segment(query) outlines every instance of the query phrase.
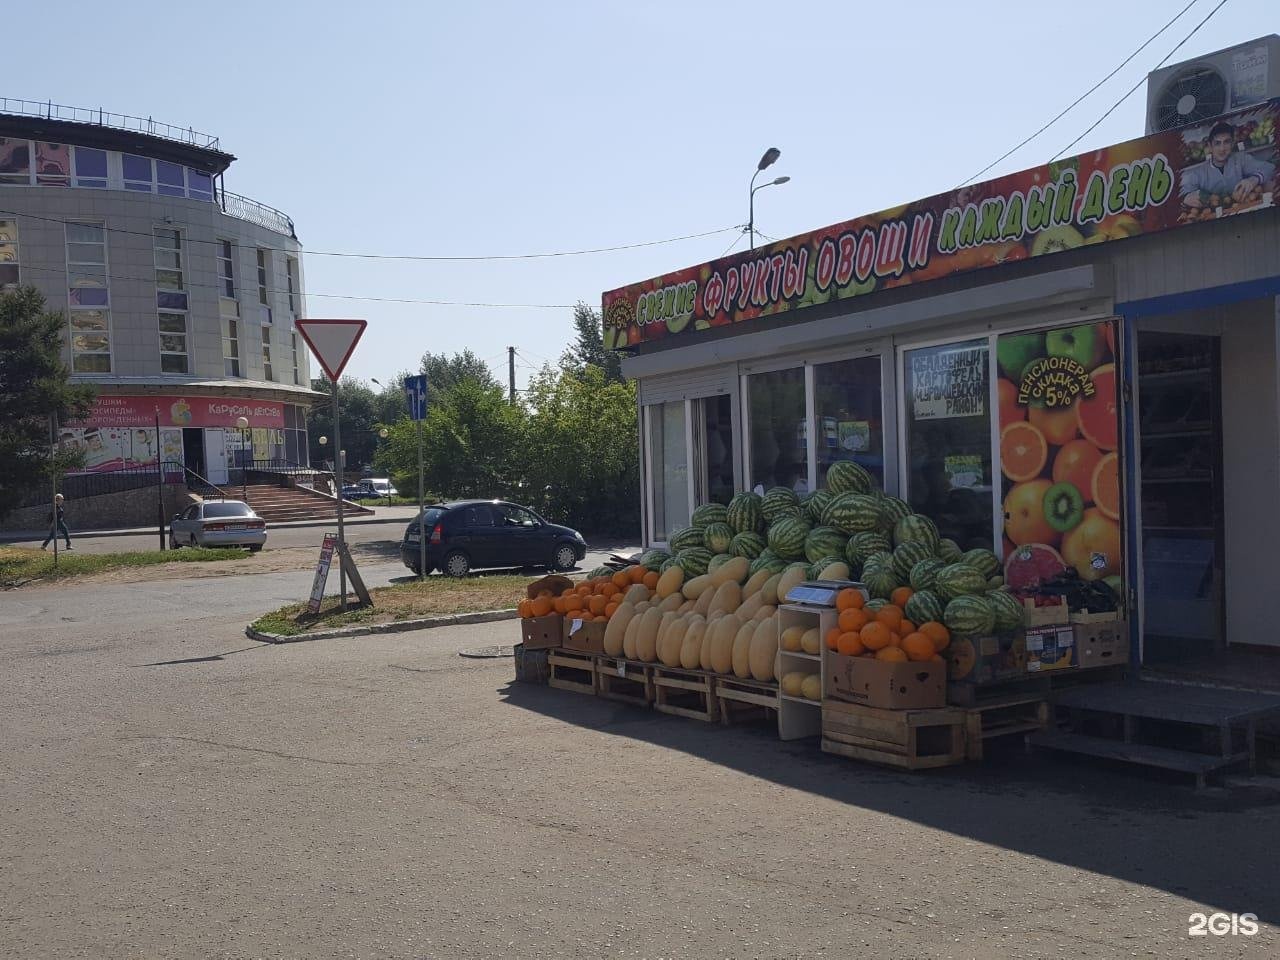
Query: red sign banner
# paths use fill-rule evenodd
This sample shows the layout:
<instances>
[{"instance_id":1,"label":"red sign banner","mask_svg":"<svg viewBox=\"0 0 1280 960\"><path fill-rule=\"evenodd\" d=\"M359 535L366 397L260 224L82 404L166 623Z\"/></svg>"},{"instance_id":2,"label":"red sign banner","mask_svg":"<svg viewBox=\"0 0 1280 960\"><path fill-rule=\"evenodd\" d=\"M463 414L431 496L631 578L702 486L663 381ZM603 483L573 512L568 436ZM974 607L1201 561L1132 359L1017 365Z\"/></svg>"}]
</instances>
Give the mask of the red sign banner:
<instances>
[{"instance_id":1,"label":"red sign banner","mask_svg":"<svg viewBox=\"0 0 1280 960\"><path fill-rule=\"evenodd\" d=\"M180 396L123 396L105 394L97 396L88 418L71 426L98 427L154 426L158 414L161 427L235 427L239 416L246 416L251 427L284 428L284 403L232 397Z\"/></svg>"},{"instance_id":2,"label":"red sign banner","mask_svg":"<svg viewBox=\"0 0 1280 960\"><path fill-rule=\"evenodd\" d=\"M969 271L1151 233L1273 206L1280 191L1277 157L1280 98L1200 125L1159 133L838 224L762 247L603 294L604 346L614 350L688 331L720 327Z\"/></svg>"}]
</instances>

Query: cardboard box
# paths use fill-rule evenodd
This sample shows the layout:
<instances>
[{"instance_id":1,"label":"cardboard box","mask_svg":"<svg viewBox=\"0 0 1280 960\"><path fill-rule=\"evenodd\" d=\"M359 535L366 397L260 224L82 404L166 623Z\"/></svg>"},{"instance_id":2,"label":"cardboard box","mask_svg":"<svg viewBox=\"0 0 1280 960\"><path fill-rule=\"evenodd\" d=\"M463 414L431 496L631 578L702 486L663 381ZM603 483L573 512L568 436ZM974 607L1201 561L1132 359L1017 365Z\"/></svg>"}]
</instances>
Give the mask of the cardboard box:
<instances>
[{"instance_id":1,"label":"cardboard box","mask_svg":"<svg viewBox=\"0 0 1280 960\"><path fill-rule=\"evenodd\" d=\"M1032 673L1058 670L1079 666L1076 644L1076 628L1069 625L1057 625L1026 630L1025 640L1026 648L1026 671Z\"/></svg>"},{"instance_id":2,"label":"cardboard box","mask_svg":"<svg viewBox=\"0 0 1280 960\"><path fill-rule=\"evenodd\" d=\"M947 661L950 681L957 684L977 685L995 682L1025 675L1027 660L1027 651L1023 630L1006 634L972 638L954 638L942 655Z\"/></svg>"},{"instance_id":3,"label":"cardboard box","mask_svg":"<svg viewBox=\"0 0 1280 960\"><path fill-rule=\"evenodd\" d=\"M1117 621L1121 619L1121 614L1117 611L1101 613L1076 612L1072 611L1070 615L1070 622L1073 624L1087 624L1110 623Z\"/></svg>"},{"instance_id":4,"label":"cardboard box","mask_svg":"<svg viewBox=\"0 0 1280 960\"><path fill-rule=\"evenodd\" d=\"M526 594L529 599L535 599L542 591L549 591L552 597L559 597L565 590L574 586L574 582L568 577L553 574L541 578L530 583L526 589Z\"/></svg>"},{"instance_id":5,"label":"cardboard box","mask_svg":"<svg viewBox=\"0 0 1280 960\"><path fill-rule=\"evenodd\" d=\"M843 656L828 651L826 667L826 696L833 699L885 709L924 709L946 706L946 664L939 662L917 662L897 663L876 660L872 658Z\"/></svg>"},{"instance_id":6,"label":"cardboard box","mask_svg":"<svg viewBox=\"0 0 1280 960\"><path fill-rule=\"evenodd\" d=\"M528 618L520 620L522 641L527 650L556 648L561 646L563 631L563 616L554 613L542 617Z\"/></svg>"},{"instance_id":7,"label":"cardboard box","mask_svg":"<svg viewBox=\"0 0 1280 960\"><path fill-rule=\"evenodd\" d=\"M1078 624L1074 627L1079 664L1082 669L1101 667L1129 662L1129 625L1127 620L1113 620L1108 622L1100 622L1089 624Z\"/></svg>"},{"instance_id":8,"label":"cardboard box","mask_svg":"<svg viewBox=\"0 0 1280 960\"><path fill-rule=\"evenodd\" d=\"M1061 598L1055 603L1045 606L1037 606L1035 600L1023 598L1024 614L1024 625L1029 628L1070 623L1071 618L1069 608Z\"/></svg>"},{"instance_id":9,"label":"cardboard box","mask_svg":"<svg viewBox=\"0 0 1280 960\"><path fill-rule=\"evenodd\" d=\"M607 621L593 620L588 622L565 616L561 646L565 649L596 655L604 655L603 639L607 625Z\"/></svg>"}]
</instances>

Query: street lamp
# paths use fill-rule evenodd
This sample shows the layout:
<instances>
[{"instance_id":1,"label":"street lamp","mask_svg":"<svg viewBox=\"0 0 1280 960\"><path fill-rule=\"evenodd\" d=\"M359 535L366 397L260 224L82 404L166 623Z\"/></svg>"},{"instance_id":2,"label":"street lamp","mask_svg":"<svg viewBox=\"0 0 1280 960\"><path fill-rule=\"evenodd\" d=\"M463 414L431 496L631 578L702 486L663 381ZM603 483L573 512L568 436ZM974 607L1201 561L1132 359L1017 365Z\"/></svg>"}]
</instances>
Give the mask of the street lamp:
<instances>
[{"instance_id":1,"label":"street lamp","mask_svg":"<svg viewBox=\"0 0 1280 960\"><path fill-rule=\"evenodd\" d=\"M246 433L249 426L249 421L244 415L237 417L236 424L241 433L241 459L242 481L242 499L247 503L246 479L247 469L246 455L245 451Z\"/></svg>"},{"instance_id":2,"label":"street lamp","mask_svg":"<svg viewBox=\"0 0 1280 960\"><path fill-rule=\"evenodd\" d=\"M790 176L781 176L769 182L756 186L755 181L759 174L774 163L780 157L780 150L775 147L769 147L763 154L758 164L757 170L753 176L751 182L749 205L749 221L748 225L750 248L754 250L754 195L760 189L774 185L782 185L790 180Z\"/></svg>"}]
</instances>

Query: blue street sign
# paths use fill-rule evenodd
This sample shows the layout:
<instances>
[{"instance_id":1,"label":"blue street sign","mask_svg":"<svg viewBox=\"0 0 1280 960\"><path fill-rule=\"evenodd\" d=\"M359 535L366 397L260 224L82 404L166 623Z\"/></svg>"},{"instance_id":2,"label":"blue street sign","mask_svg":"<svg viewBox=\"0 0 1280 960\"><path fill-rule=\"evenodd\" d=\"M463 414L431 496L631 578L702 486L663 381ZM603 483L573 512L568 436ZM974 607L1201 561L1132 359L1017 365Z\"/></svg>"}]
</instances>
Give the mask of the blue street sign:
<instances>
[{"instance_id":1,"label":"blue street sign","mask_svg":"<svg viewBox=\"0 0 1280 960\"><path fill-rule=\"evenodd\" d=\"M404 381L404 389L411 419L417 421L425 419L427 404L427 379L425 375L407 376Z\"/></svg>"}]
</instances>

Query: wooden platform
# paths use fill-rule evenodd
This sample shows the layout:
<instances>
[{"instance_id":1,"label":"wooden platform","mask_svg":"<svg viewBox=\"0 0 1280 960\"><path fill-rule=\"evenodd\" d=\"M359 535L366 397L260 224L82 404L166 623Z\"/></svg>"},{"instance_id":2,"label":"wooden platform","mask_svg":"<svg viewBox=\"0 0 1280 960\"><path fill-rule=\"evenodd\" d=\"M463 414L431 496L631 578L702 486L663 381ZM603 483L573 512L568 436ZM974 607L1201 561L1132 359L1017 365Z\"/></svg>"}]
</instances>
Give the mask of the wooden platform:
<instances>
[{"instance_id":1,"label":"wooden platform","mask_svg":"<svg viewBox=\"0 0 1280 960\"><path fill-rule=\"evenodd\" d=\"M596 660L595 677L597 695L603 698L640 706L649 706L655 699L652 664L618 658L597 656Z\"/></svg>"},{"instance_id":2,"label":"wooden platform","mask_svg":"<svg viewBox=\"0 0 1280 960\"><path fill-rule=\"evenodd\" d=\"M966 707L978 707L1014 697L1046 696L1051 688L1051 676L1053 671L1024 675L1001 681L985 684L947 683L947 705ZM1065 674L1072 671L1059 671Z\"/></svg>"},{"instance_id":3,"label":"wooden platform","mask_svg":"<svg viewBox=\"0 0 1280 960\"><path fill-rule=\"evenodd\" d=\"M923 710L887 710L828 700L822 704L822 732L821 749L825 752L878 764L913 770L960 764L965 758L964 712L951 708Z\"/></svg>"},{"instance_id":4,"label":"wooden platform","mask_svg":"<svg viewBox=\"0 0 1280 960\"><path fill-rule=\"evenodd\" d=\"M715 679L714 694L718 702L718 709L721 722L726 725L742 721L765 718L776 719L776 712L779 707L779 689L776 682L765 682L718 675Z\"/></svg>"},{"instance_id":5,"label":"wooden platform","mask_svg":"<svg viewBox=\"0 0 1280 960\"><path fill-rule=\"evenodd\" d=\"M1185 772L1194 775L1197 787L1204 787L1206 775L1241 763L1254 770L1257 720L1280 715L1280 696L1154 681L1136 681L1077 686L1054 693L1051 701L1059 716L1059 727L1029 736L1032 745ZM1088 732L1090 725L1105 721L1120 732L1120 737ZM1175 740L1178 745L1151 742L1150 727L1161 725L1165 741ZM1216 752L1200 749L1207 734L1216 743Z\"/></svg>"},{"instance_id":6,"label":"wooden platform","mask_svg":"<svg viewBox=\"0 0 1280 960\"><path fill-rule=\"evenodd\" d=\"M1050 709L1045 694L1007 694L1000 698L987 700L978 706L963 708L965 731L965 754L967 759L977 761L983 760L985 741L993 738L1039 731L1047 728L1050 721Z\"/></svg>"},{"instance_id":7,"label":"wooden platform","mask_svg":"<svg viewBox=\"0 0 1280 960\"><path fill-rule=\"evenodd\" d=\"M594 695L596 691L595 672L595 656L588 654L578 653L561 649L550 649L547 660L550 672L548 682L551 687L586 694Z\"/></svg>"},{"instance_id":8,"label":"wooden platform","mask_svg":"<svg viewBox=\"0 0 1280 960\"><path fill-rule=\"evenodd\" d=\"M653 708L661 712L707 722L715 722L719 715L717 699L714 692L717 675L699 670L686 670L654 664L653 668L654 697Z\"/></svg>"}]
</instances>

